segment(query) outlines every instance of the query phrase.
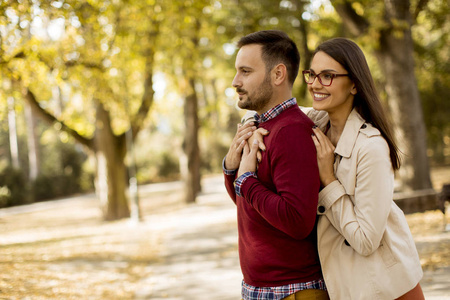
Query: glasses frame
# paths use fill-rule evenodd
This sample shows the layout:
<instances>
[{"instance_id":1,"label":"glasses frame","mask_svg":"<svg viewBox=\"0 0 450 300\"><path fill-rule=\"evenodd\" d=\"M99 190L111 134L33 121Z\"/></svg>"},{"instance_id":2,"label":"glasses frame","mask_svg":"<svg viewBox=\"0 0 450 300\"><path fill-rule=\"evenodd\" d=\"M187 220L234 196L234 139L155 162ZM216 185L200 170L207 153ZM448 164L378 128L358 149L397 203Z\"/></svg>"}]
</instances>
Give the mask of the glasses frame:
<instances>
[{"instance_id":1,"label":"glasses frame","mask_svg":"<svg viewBox=\"0 0 450 300\"><path fill-rule=\"evenodd\" d=\"M327 72L321 72L317 74L310 70L303 70L302 72L304 81L309 85L312 85L317 77L321 85L326 86L331 86L332 83L334 78L344 76L349 76L349 74L339 74ZM330 84L325 85L327 84L322 83L320 76L321 74L325 73L331 75L331 79ZM305 76L305 74L310 74L310 76L313 76L313 81L309 83L306 79Z\"/></svg>"}]
</instances>

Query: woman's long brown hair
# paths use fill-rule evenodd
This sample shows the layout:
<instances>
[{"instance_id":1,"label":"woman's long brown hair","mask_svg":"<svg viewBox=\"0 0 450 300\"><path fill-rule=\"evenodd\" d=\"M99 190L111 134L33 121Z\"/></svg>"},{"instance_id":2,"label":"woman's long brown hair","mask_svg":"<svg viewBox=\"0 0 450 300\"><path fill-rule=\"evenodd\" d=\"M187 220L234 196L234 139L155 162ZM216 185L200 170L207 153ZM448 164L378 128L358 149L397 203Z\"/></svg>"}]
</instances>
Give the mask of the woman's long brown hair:
<instances>
[{"instance_id":1,"label":"woman's long brown hair","mask_svg":"<svg viewBox=\"0 0 450 300\"><path fill-rule=\"evenodd\" d=\"M360 115L369 123L370 123L379 130L389 146L391 163L394 170L399 170L401 163L398 147L393 136L392 130L385 113L380 100L369 68L363 52L355 42L345 38L336 38L326 41L317 47L314 54L321 51L327 54L343 66L349 74L350 79L354 82L357 90L354 100L354 106Z\"/></svg>"}]
</instances>

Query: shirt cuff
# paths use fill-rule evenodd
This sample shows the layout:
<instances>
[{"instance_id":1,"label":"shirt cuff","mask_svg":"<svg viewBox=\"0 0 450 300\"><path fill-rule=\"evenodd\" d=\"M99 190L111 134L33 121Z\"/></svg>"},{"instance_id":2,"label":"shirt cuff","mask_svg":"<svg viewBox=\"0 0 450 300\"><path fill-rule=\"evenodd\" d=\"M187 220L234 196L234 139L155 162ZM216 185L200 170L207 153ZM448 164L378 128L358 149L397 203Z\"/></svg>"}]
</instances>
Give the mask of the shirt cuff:
<instances>
[{"instance_id":1,"label":"shirt cuff","mask_svg":"<svg viewBox=\"0 0 450 300\"><path fill-rule=\"evenodd\" d=\"M255 172L247 172L243 174L238 178L236 179L235 184L235 190L237 195L242 197L241 192L242 185L243 185L246 180L250 177L258 178Z\"/></svg>"},{"instance_id":2,"label":"shirt cuff","mask_svg":"<svg viewBox=\"0 0 450 300\"><path fill-rule=\"evenodd\" d=\"M223 160L222 165L223 171L225 175L235 175L237 171L237 169L233 170L227 170L225 167L225 163L226 155Z\"/></svg>"}]
</instances>

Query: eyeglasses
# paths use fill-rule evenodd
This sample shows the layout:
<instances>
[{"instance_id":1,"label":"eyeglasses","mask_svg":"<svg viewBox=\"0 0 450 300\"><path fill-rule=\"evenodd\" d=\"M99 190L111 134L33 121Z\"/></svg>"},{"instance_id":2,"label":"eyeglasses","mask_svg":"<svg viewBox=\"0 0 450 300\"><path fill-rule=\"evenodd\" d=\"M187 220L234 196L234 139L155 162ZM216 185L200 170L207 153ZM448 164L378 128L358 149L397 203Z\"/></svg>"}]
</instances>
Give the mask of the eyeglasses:
<instances>
[{"instance_id":1,"label":"eyeglasses","mask_svg":"<svg viewBox=\"0 0 450 300\"><path fill-rule=\"evenodd\" d=\"M310 70L304 70L302 72L305 82L310 85L313 84L313 83L316 78L317 77L320 83L324 86L329 86L332 84L333 80L335 77L344 76L349 76L349 74L339 74L324 72L317 74Z\"/></svg>"}]
</instances>

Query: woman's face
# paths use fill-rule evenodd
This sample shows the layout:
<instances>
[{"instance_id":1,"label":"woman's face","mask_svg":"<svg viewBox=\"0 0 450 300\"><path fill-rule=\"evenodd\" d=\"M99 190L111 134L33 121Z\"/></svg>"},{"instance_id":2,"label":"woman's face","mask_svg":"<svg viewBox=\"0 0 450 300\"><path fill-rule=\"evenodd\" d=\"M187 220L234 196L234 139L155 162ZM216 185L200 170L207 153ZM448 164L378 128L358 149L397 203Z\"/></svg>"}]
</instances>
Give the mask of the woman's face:
<instances>
[{"instance_id":1,"label":"woman's face","mask_svg":"<svg viewBox=\"0 0 450 300\"><path fill-rule=\"evenodd\" d=\"M314 81L311 85L308 85L308 89L313 99L313 108L317 110L322 110L326 111L330 114L334 114L340 112L349 114L353 106L354 95L357 93L356 88L354 84L348 76L340 76L338 77L334 77L330 86L323 86L316 77ZM320 51L314 55L311 64L311 70L316 74L322 73L335 74L348 74L347 70L340 64L330 56L324 52Z\"/></svg>"}]
</instances>

